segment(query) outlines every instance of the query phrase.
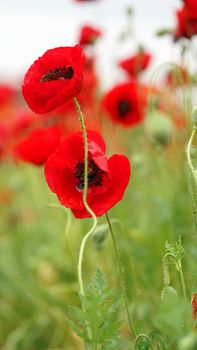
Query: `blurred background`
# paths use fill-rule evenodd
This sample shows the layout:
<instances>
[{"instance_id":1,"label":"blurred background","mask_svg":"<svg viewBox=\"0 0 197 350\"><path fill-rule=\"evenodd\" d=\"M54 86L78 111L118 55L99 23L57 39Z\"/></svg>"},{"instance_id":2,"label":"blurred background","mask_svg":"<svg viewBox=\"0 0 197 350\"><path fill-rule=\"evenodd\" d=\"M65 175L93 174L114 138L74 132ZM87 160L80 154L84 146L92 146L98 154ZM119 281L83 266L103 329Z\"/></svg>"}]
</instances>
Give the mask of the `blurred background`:
<instances>
[{"instance_id":1,"label":"blurred background","mask_svg":"<svg viewBox=\"0 0 197 350\"><path fill-rule=\"evenodd\" d=\"M52 0L46 1L19 1L9 0L0 2L1 59L0 70L1 79L5 81L9 80L15 83L20 82L25 72L35 59L44 53L47 49L60 46L67 46L75 44L78 40L81 27L86 24L95 26L104 32L98 43L96 49L98 60L97 67L102 84L107 87L113 84L116 80L119 74L113 63L140 45L147 47L153 54L154 59L152 63L153 67L160 63L179 60L179 48L174 46L169 37L166 37L161 40L154 35L159 28L173 27L174 23L175 11L180 5L180 0L168 0L159 2L155 0L145 1L131 0L104 0L88 2L77 2L70 0L58 0L54 3ZM132 34L132 40L125 40L124 44L120 45L120 37L129 28ZM134 12L134 16L126 21L126 10L130 6Z\"/></svg>"},{"instance_id":2,"label":"blurred background","mask_svg":"<svg viewBox=\"0 0 197 350\"><path fill-rule=\"evenodd\" d=\"M197 304L191 302L197 290L196 266L197 262L196 236L197 216L196 184L190 173L186 159L186 148L192 129L191 110L196 101L197 67L197 0L148 0L31 0L8 0L0 2L0 31L1 37L0 74L0 350L84 350L84 342L72 328L70 322L70 306L80 306L77 277L77 261L81 241L91 224L89 219L77 220L68 208L58 207L59 202L55 194L48 189L44 174L44 166L48 157L57 147L61 139L79 130L78 116L71 102L40 116L30 109L23 98L21 90L24 75L35 60L49 49L61 46L72 46L80 43L85 51L86 57L83 86L78 98L86 119L87 128L97 130L106 141L107 156L117 153L125 154L131 162L131 179L123 200L110 210L110 215L119 247L123 273L130 312L134 318L137 334L146 333L151 339L154 350L197 350L196 327ZM104 216L98 218L99 234L88 242L84 260L84 280L86 286L98 267L103 271L109 288L119 289L116 265L111 239L106 224L106 220ZM122 302L117 318L122 321L115 343L112 335L108 345L99 343L96 350L117 350L136 349L134 340L131 336ZM195 136L192 141L191 156L195 169L197 165L197 141ZM172 252L176 258L163 264L164 254ZM118 102L125 101L125 95L130 108L117 109ZM144 343L137 350L149 350L150 346ZM184 12L186 4L195 9ZM188 339L192 347L184 347Z\"/></svg>"}]
</instances>

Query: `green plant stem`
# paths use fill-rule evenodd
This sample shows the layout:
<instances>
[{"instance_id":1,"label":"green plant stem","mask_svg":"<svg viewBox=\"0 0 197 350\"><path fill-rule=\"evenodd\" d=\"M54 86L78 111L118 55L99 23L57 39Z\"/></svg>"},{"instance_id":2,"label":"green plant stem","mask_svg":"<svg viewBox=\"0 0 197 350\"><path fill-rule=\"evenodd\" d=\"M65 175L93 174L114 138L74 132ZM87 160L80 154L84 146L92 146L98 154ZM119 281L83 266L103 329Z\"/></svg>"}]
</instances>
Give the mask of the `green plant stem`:
<instances>
[{"instance_id":1,"label":"green plant stem","mask_svg":"<svg viewBox=\"0 0 197 350\"><path fill-rule=\"evenodd\" d=\"M188 164L190 168L192 175L193 175L196 186L197 186L197 175L193 166L191 158L191 146L197 129L196 126L193 126L193 128L190 139L189 140L186 150L186 152Z\"/></svg>"},{"instance_id":2,"label":"green plant stem","mask_svg":"<svg viewBox=\"0 0 197 350\"><path fill-rule=\"evenodd\" d=\"M151 350L153 350L153 348L150 338L145 334L139 334L136 338L135 345L135 349L138 350L137 345L138 342L140 338L146 338L148 340Z\"/></svg>"},{"instance_id":3,"label":"green plant stem","mask_svg":"<svg viewBox=\"0 0 197 350\"><path fill-rule=\"evenodd\" d=\"M67 215L67 219L64 232L64 238L65 244L68 249L69 253L73 263L74 263L74 256L70 246L70 242L68 238L69 230L70 232L71 222L71 216L70 209L63 206L57 203L50 203L46 205L48 206L46 207L59 209L61 210Z\"/></svg>"},{"instance_id":4,"label":"green plant stem","mask_svg":"<svg viewBox=\"0 0 197 350\"><path fill-rule=\"evenodd\" d=\"M73 99L79 117L84 143L84 184L83 199L83 203L86 209L93 219L93 223L92 227L85 236L82 241L80 248L79 256L78 261L78 277L80 292L81 295L84 296L84 289L82 273L82 267L84 251L86 243L89 238L95 229L97 225L97 218L96 216L89 206L87 202L88 182L88 142L85 124L83 115L79 104L76 98Z\"/></svg>"},{"instance_id":5,"label":"green plant stem","mask_svg":"<svg viewBox=\"0 0 197 350\"><path fill-rule=\"evenodd\" d=\"M115 253L116 260L119 272L120 278L120 285L122 292L123 297L126 311L128 321L130 329L132 335L136 338L137 334L135 329L133 320L129 312L128 303L127 297L125 289L124 281L123 277L122 272L121 262L117 245L115 237L113 230L108 213L106 213L106 219L108 224L112 239L114 249Z\"/></svg>"},{"instance_id":6,"label":"green plant stem","mask_svg":"<svg viewBox=\"0 0 197 350\"><path fill-rule=\"evenodd\" d=\"M79 289L81 296L85 296L84 286L82 273L83 263L83 259L85 247L88 240L95 229L97 225L97 218L96 216L89 206L87 202L88 184L88 142L85 124L83 115L79 104L76 98L73 99L78 114L82 132L84 144L84 181L83 198L83 202L84 206L93 219L93 224L91 228L88 232L84 237L81 243L80 248L78 260L78 267L77 265L78 275ZM87 330L87 332L90 340L92 340L92 334L91 330L88 325ZM84 309L83 303L82 305L83 309Z\"/></svg>"},{"instance_id":7,"label":"green plant stem","mask_svg":"<svg viewBox=\"0 0 197 350\"><path fill-rule=\"evenodd\" d=\"M183 273L182 268L182 266L180 266L179 272L180 276L182 289L184 298L187 299L187 295L185 282Z\"/></svg>"},{"instance_id":8,"label":"green plant stem","mask_svg":"<svg viewBox=\"0 0 197 350\"><path fill-rule=\"evenodd\" d=\"M173 259L177 270L179 272L181 284L182 289L184 298L187 299L187 295L185 282L183 273L182 268L182 264L180 260L177 260L177 258L174 254L169 252L164 255L163 262L164 266L166 263L167 265L166 260L169 256L170 257ZM170 278L169 279L170 281Z\"/></svg>"}]
</instances>

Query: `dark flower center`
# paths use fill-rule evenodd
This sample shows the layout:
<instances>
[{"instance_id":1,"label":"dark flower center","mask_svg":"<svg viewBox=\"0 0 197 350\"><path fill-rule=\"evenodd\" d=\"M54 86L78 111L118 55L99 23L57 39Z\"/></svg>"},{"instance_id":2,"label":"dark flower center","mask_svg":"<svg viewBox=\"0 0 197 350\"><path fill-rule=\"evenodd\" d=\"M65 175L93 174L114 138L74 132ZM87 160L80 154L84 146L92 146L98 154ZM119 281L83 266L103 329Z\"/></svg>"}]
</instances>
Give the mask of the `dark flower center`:
<instances>
[{"instance_id":1,"label":"dark flower center","mask_svg":"<svg viewBox=\"0 0 197 350\"><path fill-rule=\"evenodd\" d=\"M130 102L127 100L120 100L117 105L119 115L121 116L119 117L125 117L126 114L132 110L132 106Z\"/></svg>"},{"instance_id":2,"label":"dark flower center","mask_svg":"<svg viewBox=\"0 0 197 350\"><path fill-rule=\"evenodd\" d=\"M58 80L71 79L73 77L74 73L73 69L72 67L68 65L68 66L61 68L56 67L53 69L49 69L49 71L42 76L40 80L40 82L46 82L54 80Z\"/></svg>"},{"instance_id":3,"label":"dark flower center","mask_svg":"<svg viewBox=\"0 0 197 350\"><path fill-rule=\"evenodd\" d=\"M99 168L92 159L88 163L88 186L102 186L102 182L104 173L104 171ZM74 173L78 181L77 185L77 189L82 190L84 187L84 161L78 161L78 162L74 170Z\"/></svg>"}]
</instances>

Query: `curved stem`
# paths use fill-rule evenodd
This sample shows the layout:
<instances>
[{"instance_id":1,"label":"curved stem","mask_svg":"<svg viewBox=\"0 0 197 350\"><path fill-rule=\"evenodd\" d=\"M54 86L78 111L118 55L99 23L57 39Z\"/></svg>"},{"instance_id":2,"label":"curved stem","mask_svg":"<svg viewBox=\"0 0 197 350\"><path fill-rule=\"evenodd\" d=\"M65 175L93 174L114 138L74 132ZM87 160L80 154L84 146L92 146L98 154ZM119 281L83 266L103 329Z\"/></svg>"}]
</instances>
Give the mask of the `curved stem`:
<instances>
[{"instance_id":1,"label":"curved stem","mask_svg":"<svg viewBox=\"0 0 197 350\"><path fill-rule=\"evenodd\" d=\"M78 277L80 292L83 297L84 295L84 290L82 272L82 267L84 251L86 243L88 239L91 235L95 229L97 224L97 218L96 216L89 206L87 202L88 182L88 142L85 124L83 115L79 104L76 98L73 99L79 117L84 143L84 184L83 199L83 203L86 209L93 219L93 225L89 232L87 233L83 239L80 247L80 251L78 261Z\"/></svg>"},{"instance_id":2,"label":"curved stem","mask_svg":"<svg viewBox=\"0 0 197 350\"><path fill-rule=\"evenodd\" d=\"M181 284L182 289L184 298L187 299L187 295L185 282L183 273L181 260L178 260L176 256L172 253L168 252L170 253L166 253L163 258L163 264L165 265L166 258L170 257L174 259L175 266L178 272L179 272Z\"/></svg>"},{"instance_id":3,"label":"curved stem","mask_svg":"<svg viewBox=\"0 0 197 350\"><path fill-rule=\"evenodd\" d=\"M124 281L122 273L122 269L121 264L119 253L113 230L108 213L106 213L106 218L109 228L111 235L115 253L117 265L118 267L120 278L120 284L124 301L128 321L130 329L132 335L136 338L137 334L135 329L133 320L129 312L128 303L127 297L125 289Z\"/></svg>"},{"instance_id":4,"label":"curved stem","mask_svg":"<svg viewBox=\"0 0 197 350\"><path fill-rule=\"evenodd\" d=\"M93 219L93 224L91 228L88 232L84 237L82 241L80 246L80 250L78 259L78 263L77 267L78 275L79 289L81 296L84 296L85 294L83 281L82 270L84 252L86 244L86 243L95 229L97 225L97 218L96 216L89 206L87 202L88 184L88 142L85 124L83 115L79 104L76 98L74 97L73 101L75 105L78 114L82 132L84 144L84 181L83 198L83 202L84 206L87 211L91 216ZM92 339L92 335L91 330L88 325L87 330L87 332L90 340ZM82 306L84 308L83 303Z\"/></svg>"},{"instance_id":5,"label":"curved stem","mask_svg":"<svg viewBox=\"0 0 197 350\"><path fill-rule=\"evenodd\" d=\"M70 230L71 224L71 216L70 209L63 206L57 203L51 203L46 205L48 206L46 207L60 209L67 215L67 219L65 228L64 233L64 237L65 245L68 247L69 253L73 263L74 263L74 256L70 246L70 241L68 239L68 234Z\"/></svg>"},{"instance_id":6,"label":"curved stem","mask_svg":"<svg viewBox=\"0 0 197 350\"><path fill-rule=\"evenodd\" d=\"M153 350L153 348L150 338L145 334L139 334L136 339L135 344L135 349L138 350L137 345L138 342L140 338L146 338L148 340L151 350Z\"/></svg>"},{"instance_id":7,"label":"curved stem","mask_svg":"<svg viewBox=\"0 0 197 350\"><path fill-rule=\"evenodd\" d=\"M195 181L196 187L197 185L197 173L196 175L195 170L192 163L190 151L191 151L191 146L197 129L196 126L193 126L193 128L192 133L187 146L186 151L187 158L188 164L193 175Z\"/></svg>"},{"instance_id":8,"label":"curved stem","mask_svg":"<svg viewBox=\"0 0 197 350\"><path fill-rule=\"evenodd\" d=\"M97 224L97 220L98 219L94 220L93 225L92 227L84 237L81 243L79 255L78 262L78 278L80 290L80 294L83 296L85 295L84 290L83 280L82 275L82 267L84 251L86 244L86 243L95 229Z\"/></svg>"}]
</instances>

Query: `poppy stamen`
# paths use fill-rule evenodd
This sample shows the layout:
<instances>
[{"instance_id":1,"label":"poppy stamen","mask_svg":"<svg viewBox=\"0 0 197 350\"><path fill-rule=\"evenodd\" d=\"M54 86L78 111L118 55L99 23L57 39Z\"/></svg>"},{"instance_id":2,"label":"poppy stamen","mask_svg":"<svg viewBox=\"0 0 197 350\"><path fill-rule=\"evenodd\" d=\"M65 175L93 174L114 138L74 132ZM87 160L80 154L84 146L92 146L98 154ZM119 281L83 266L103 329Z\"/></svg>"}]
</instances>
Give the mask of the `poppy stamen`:
<instances>
[{"instance_id":1,"label":"poppy stamen","mask_svg":"<svg viewBox=\"0 0 197 350\"><path fill-rule=\"evenodd\" d=\"M72 78L74 74L73 68L70 65L62 68L55 67L54 69L49 69L49 71L42 76L40 80L40 82L48 82L53 80L57 80L72 79Z\"/></svg>"},{"instance_id":2,"label":"poppy stamen","mask_svg":"<svg viewBox=\"0 0 197 350\"><path fill-rule=\"evenodd\" d=\"M133 109L132 108L131 103L127 100L120 100L117 105L118 111L120 116L123 117L129 112Z\"/></svg>"},{"instance_id":3,"label":"poppy stamen","mask_svg":"<svg viewBox=\"0 0 197 350\"><path fill-rule=\"evenodd\" d=\"M88 186L102 186L102 182L104 173L104 171L102 170L97 166L93 160L90 160L88 163ZM74 173L78 181L77 186L76 186L78 190L82 190L84 187L84 161L78 161L74 170Z\"/></svg>"}]
</instances>

